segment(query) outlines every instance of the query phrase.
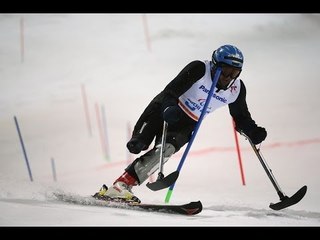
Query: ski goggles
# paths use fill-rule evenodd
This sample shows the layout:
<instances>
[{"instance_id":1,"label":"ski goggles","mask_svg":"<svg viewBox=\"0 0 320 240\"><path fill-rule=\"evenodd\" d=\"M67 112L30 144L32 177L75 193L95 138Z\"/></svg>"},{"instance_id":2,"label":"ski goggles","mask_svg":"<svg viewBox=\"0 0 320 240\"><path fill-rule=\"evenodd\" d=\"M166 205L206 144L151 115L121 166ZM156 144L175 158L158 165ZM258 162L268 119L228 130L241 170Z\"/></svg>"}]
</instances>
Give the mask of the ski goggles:
<instances>
[{"instance_id":1,"label":"ski goggles","mask_svg":"<svg viewBox=\"0 0 320 240\"><path fill-rule=\"evenodd\" d=\"M235 79L240 75L241 71L241 69L240 68L236 68L228 66L223 66L222 68L221 75L226 78L230 77L231 79Z\"/></svg>"}]
</instances>

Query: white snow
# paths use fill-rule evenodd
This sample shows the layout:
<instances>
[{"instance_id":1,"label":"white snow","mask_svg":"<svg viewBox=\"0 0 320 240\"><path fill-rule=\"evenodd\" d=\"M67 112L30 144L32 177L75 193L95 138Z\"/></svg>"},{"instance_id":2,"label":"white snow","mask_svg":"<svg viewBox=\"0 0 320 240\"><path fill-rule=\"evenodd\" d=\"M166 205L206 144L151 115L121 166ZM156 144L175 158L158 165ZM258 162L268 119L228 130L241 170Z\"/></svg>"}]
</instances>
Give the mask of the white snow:
<instances>
[{"instance_id":1,"label":"white snow","mask_svg":"<svg viewBox=\"0 0 320 240\"><path fill-rule=\"evenodd\" d=\"M320 226L320 192L319 163L320 129L319 92L320 14L153 14L93 14L1 14L0 22L0 226ZM122 172L134 155L129 155L125 146L128 139L128 125L132 129L136 121L150 100L170 82L186 64L193 60L211 59L212 51L223 44L234 44L241 49L246 59L241 76L247 86L247 100L252 116L259 125L266 127L269 136L261 146L261 152L284 193L290 197L303 186L309 186L306 195L299 203L280 211L271 210L268 205L279 201L279 197L247 140L238 134L246 185L242 184L231 119L227 108L220 109L204 119L174 188L170 203L175 204L201 200L204 208L200 214L193 216L172 215L70 204L54 200L53 193L62 192L76 196L88 196L96 192L103 183L110 185ZM155 192L148 189L144 184L133 189L136 195L145 202L164 204L167 189ZM109 159L103 156L96 114L95 106L105 110ZM14 120L15 115L18 120L34 181L30 180ZM177 169L184 147L164 167L165 176ZM91 135L86 121L81 86L85 87L90 115ZM53 158L55 164L57 181L54 181L51 162ZM20 25L23 21L23 54L21 48ZM156 173L150 181L158 177Z\"/></svg>"}]
</instances>

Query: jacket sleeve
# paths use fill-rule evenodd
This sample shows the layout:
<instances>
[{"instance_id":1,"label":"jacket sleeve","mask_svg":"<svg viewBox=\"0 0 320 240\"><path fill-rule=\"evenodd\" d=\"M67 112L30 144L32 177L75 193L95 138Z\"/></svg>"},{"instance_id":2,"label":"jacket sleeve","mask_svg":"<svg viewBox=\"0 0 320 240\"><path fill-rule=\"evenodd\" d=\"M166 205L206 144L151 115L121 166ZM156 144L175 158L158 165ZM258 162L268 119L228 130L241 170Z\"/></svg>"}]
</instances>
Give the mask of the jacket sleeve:
<instances>
[{"instance_id":1,"label":"jacket sleeve","mask_svg":"<svg viewBox=\"0 0 320 240\"><path fill-rule=\"evenodd\" d=\"M251 131L250 130L257 126L255 122L252 118L247 106L246 99L246 88L242 80L240 80L241 82L240 92L238 97L236 101L228 105L229 107L229 111L235 122L236 128L238 132L241 130L246 134L247 134Z\"/></svg>"},{"instance_id":2,"label":"jacket sleeve","mask_svg":"<svg viewBox=\"0 0 320 240\"><path fill-rule=\"evenodd\" d=\"M197 81L203 77L205 73L205 63L201 61L197 60L193 61L184 67L180 72L164 89L161 93L162 98L161 103L162 101L162 111L168 107L168 106L177 105L178 103L178 98L185 92Z\"/></svg>"}]
</instances>

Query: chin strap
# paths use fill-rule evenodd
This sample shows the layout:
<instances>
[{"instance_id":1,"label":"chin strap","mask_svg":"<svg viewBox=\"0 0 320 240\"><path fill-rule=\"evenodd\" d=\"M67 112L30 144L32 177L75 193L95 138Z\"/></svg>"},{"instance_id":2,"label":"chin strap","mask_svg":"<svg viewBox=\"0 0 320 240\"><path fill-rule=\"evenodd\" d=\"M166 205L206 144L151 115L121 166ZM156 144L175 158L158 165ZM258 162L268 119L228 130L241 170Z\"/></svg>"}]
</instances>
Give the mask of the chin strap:
<instances>
[{"instance_id":1,"label":"chin strap","mask_svg":"<svg viewBox=\"0 0 320 240\"><path fill-rule=\"evenodd\" d=\"M226 88L221 87L219 83L218 81L216 88L218 89L214 92L218 93L220 90L224 90L225 91L231 87L237 78L236 78L232 80Z\"/></svg>"}]
</instances>

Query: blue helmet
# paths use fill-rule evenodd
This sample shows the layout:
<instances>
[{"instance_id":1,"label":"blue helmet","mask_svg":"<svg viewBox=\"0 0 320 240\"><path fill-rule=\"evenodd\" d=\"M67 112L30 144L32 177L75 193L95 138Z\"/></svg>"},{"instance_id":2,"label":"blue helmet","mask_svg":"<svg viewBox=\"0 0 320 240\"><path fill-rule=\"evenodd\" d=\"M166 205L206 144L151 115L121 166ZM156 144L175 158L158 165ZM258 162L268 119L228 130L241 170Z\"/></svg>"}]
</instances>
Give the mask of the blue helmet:
<instances>
[{"instance_id":1,"label":"blue helmet","mask_svg":"<svg viewBox=\"0 0 320 240\"><path fill-rule=\"evenodd\" d=\"M242 68L244 59L242 52L236 47L232 45L223 45L214 51L212 55L212 61L215 65L224 64L232 66L238 68Z\"/></svg>"}]
</instances>

